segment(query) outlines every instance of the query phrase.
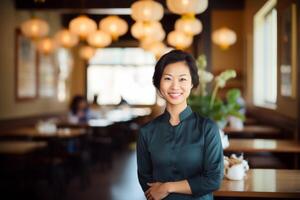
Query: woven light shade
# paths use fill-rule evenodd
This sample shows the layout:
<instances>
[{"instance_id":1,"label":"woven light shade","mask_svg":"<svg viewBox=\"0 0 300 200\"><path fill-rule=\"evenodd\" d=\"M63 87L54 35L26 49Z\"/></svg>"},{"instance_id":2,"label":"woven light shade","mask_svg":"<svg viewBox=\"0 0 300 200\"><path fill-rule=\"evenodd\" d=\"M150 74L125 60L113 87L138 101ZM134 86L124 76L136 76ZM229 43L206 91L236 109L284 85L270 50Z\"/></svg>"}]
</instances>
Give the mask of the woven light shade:
<instances>
[{"instance_id":1,"label":"woven light shade","mask_svg":"<svg viewBox=\"0 0 300 200\"><path fill-rule=\"evenodd\" d=\"M119 36L124 35L128 30L128 26L126 21L117 16L108 16L100 21L99 25L100 29L110 34L111 35L113 40L117 40Z\"/></svg>"},{"instance_id":2,"label":"woven light shade","mask_svg":"<svg viewBox=\"0 0 300 200\"><path fill-rule=\"evenodd\" d=\"M107 46L111 44L112 40L111 36L107 33L103 31L99 30L97 30L89 35L87 39L88 44L94 47L98 48L102 48Z\"/></svg>"},{"instance_id":3,"label":"woven light shade","mask_svg":"<svg viewBox=\"0 0 300 200\"><path fill-rule=\"evenodd\" d=\"M177 49L185 49L191 45L193 41L193 38L190 36L182 32L178 31L175 30L175 31L170 32L167 37L168 44L169 44Z\"/></svg>"},{"instance_id":4,"label":"woven light shade","mask_svg":"<svg viewBox=\"0 0 300 200\"><path fill-rule=\"evenodd\" d=\"M186 34L193 36L198 34L202 31L203 27L201 21L198 19L194 17L188 17L184 16L177 20L176 19L175 26L175 30L183 32Z\"/></svg>"},{"instance_id":5,"label":"woven light shade","mask_svg":"<svg viewBox=\"0 0 300 200\"><path fill-rule=\"evenodd\" d=\"M26 21L21 24L21 31L25 36L34 40L44 37L48 34L49 30L49 26L47 22L41 19L36 18L32 18L32 19Z\"/></svg>"},{"instance_id":6,"label":"woven light shade","mask_svg":"<svg viewBox=\"0 0 300 200\"><path fill-rule=\"evenodd\" d=\"M80 57L85 60L88 60L94 56L96 51L95 50L95 49L89 46L84 46L80 48L79 53Z\"/></svg>"},{"instance_id":7,"label":"woven light shade","mask_svg":"<svg viewBox=\"0 0 300 200\"><path fill-rule=\"evenodd\" d=\"M144 39L140 40L139 46L145 50L149 50L149 47L154 43L156 42L154 41L153 41L151 37L145 37L147 38L142 38Z\"/></svg>"},{"instance_id":8,"label":"woven light shade","mask_svg":"<svg viewBox=\"0 0 300 200\"><path fill-rule=\"evenodd\" d=\"M78 44L79 40L78 36L70 31L66 29L56 32L55 39L58 45L63 47L66 48L71 48Z\"/></svg>"},{"instance_id":9,"label":"woven light shade","mask_svg":"<svg viewBox=\"0 0 300 200\"><path fill-rule=\"evenodd\" d=\"M139 1L134 2L131 7L132 14L131 12L131 17L136 21L158 21L162 19L164 12L163 6L157 2L156 2L152 0L141 0Z\"/></svg>"},{"instance_id":10,"label":"woven light shade","mask_svg":"<svg viewBox=\"0 0 300 200\"><path fill-rule=\"evenodd\" d=\"M167 0L167 6L170 11L176 14L182 15L194 13L192 14L198 14L202 13L207 9L208 5L208 0Z\"/></svg>"},{"instance_id":11,"label":"woven light shade","mask_svg":"<svg viewBox=\"0 0 300 200\"><path fill-rule=\"evenodd\" d=\"M156 58L158 58L165 53L166 49L167 48L165 44L161 42L156 42L152 43L149 47L148 50L154 54Z\"/></svg>"},{"instance_id":12,"label":"woven light shade","mask_svg":"<svg viewBox=\"0 0 300 200\"><path fill-rule=\"evenodd\" d=\"M84 15L82 15L78 17L73 19L69 24L69 28L71 32L77 35L82 39L86 39L89 34L96 31L97 30L97 26L96 22Z\"/></svg>"},{"instance_id":13,"label":"woven light shade","mask_svg":"<svg viewBox=\"0 0 300 200\"><path fill-rule=\"evenodd\" d=\"M40 53L47 55L53 53L56 47L56 44L54 40L48 37L46 38L44 38L40 40L39 41L37 44L37 48Z\"/></svg>"},{"instance_id":14,"label":"woven light shade","mask_svg":"<svg viewBox=\"0 0 300 200\"><path fill-rule=\"evenodd\" d=\"M232 30L228 28L224 27L214 31L212 35L212 41L216 44L220 46L220 48L224 50L230 48L228 47L232 45L236 42L237 38L236 33Z\"/></svg>"},{"instance_id":15,"label":"woven light shade","mask_svg":"<svg viewBox=\"0 0 300 200\"><path fill-rule=\"evenodd\" d=\"M134 38L141 40L147 37L150 37L154 39L152 40L158 41L162 41L165 37L165 32L162 27L161 23L156 21L151 21L153 22L136 22L131 28L131 33Z\"/></svg>"}]
</instances>

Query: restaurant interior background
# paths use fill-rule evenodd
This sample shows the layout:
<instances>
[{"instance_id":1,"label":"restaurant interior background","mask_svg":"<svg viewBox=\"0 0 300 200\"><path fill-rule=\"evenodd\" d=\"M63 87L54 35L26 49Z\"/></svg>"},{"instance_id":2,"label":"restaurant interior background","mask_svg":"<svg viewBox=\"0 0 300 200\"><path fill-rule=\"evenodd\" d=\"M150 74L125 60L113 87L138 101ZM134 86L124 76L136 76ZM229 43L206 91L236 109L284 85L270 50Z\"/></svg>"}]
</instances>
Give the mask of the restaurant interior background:
<instances>
[{"instance_id":1,"label":"restaurant interior background","mask_svg":"<svg viewBox=\"0 0 300 200\"><path fill-rule=\"evenodd\" d=\"M217 199L262 198L300 198L300 172L299 168L300 136L299 74L300 70L300 0L198 0L198 3L208 2L208 7L199 13L177 14L167 6L167 0L151 0L163 6L163 16L159 18L160 13L150 13L151 17L161 24L160 29L153 32L149 39L138 34L146 34L145 27L140 30L131 30L137 21L138 11L135 17L131 17L132 5L138 1L126 0L2 0L0 7L0 93L0 199L13 199L24 197L34 199L144 199L142 191L138 183L136 172L135 143L139 127L164 111L164 101L157 95L152 83L152 76L157 58L171 49L182 49L190 53L196 58L201 55L205 55L207 65L206 70L217 76L227 69L234 69L237 76L227 82L224 88L219 89L218 96L224 99L228 90L235 88L239 89L246 117L241 128L231 127L231 123L222 129L230 146L224 149L224 154L228 156L235 153L248 161L250 169L241 181L235 181L225 178L220 190L214 193ZM101 37L108 37L108 41L81 38L69 46L59 43L58 32L69 28L71 20L84 14L97 24L108 16L117 16L126 21L125 30L120 36L111 36L105 30ZM81 95L86 98L94 115L93 119L85 123L73 123L68 121L69 107L72 98L77 95ZM195 35L184 34L186 41L181 44L168 33L180 32L180 27L174 27L177 19L199 19L201 24L194 23ZM33 17L43 20L48 24L49 31L41 36L25 37L22 26ZM47 44L41 41L47 37L55 41L53 49L47 49ZM84 52L83 48L93 43L95 47ZM213 89L213 84L209 84L209 89ZM162 12L160 6L156 12Z\"/></svg>"}]
</instances>

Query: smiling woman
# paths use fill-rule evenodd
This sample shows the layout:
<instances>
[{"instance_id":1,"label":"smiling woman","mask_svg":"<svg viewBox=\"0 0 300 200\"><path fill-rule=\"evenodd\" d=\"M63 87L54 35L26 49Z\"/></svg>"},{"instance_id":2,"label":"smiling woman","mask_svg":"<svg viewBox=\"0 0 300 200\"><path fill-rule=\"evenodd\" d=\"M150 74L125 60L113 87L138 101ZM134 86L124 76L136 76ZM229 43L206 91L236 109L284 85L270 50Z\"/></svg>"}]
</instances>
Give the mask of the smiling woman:
<instances>
[{"instance_id":1,"label":"smiling woman","mask_svg":"<svg viewBox=\"0 0 300 200\"><path fill-rule=\"evenodd\" d=\"M212 192L219 188L223 175L223 152L218 127L214 122L195 113L191 109L187 104L187 99L192 88L196 88L199 83L199 79L194 58L189 54L182 51L175 50L163 55L156 65L153 80L154 86L167 103L165 112L160 116L150 122L140 129L137 148L138 177L141 186L148 200L165 199L169 200L190 199L192 200L213 199Z\"/></svg>"}]
</instances>

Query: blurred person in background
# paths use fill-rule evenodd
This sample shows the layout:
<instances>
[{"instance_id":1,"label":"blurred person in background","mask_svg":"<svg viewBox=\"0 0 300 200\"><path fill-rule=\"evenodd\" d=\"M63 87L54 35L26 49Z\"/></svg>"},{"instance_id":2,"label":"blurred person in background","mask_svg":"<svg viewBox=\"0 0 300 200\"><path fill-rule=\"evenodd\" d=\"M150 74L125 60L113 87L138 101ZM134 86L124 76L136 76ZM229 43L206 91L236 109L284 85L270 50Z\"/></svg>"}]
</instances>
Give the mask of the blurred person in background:
<instances>
[{"instance_id":1,"label":"blurred person in background","mask_svg":"<svg viewBox=\"0 0 300 200\"><path fill-rule=\"evenodd\" d=\"M81 95L77 95L73 97L73 98L70 105L70 111L68 115L68 118L69 122L74 123L85 123L90 119L95 118L95 114L92 113L89 107L87 100Z\"/></svg>"}]
</instances>

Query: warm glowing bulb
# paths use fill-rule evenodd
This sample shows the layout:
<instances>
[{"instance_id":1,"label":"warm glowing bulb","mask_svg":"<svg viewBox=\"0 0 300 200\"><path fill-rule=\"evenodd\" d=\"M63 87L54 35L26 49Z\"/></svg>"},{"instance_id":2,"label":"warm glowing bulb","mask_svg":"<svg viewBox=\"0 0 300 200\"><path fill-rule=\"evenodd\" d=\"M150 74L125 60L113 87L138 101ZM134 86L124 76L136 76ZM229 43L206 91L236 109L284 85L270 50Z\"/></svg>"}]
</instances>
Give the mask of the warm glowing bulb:
<instances>
[{"instance_id":1,"label":"warm glowing bulb","mask_svg":"<svg viewBox=\"0 0 300 200\"><path fill-rule=\"evenodd\" d=\"M102 48L107 46L111 44L112 40L111 35L103 31L99 30L97 31L92 33L88 36L87 40L89 45L94 46L92 47Z\"/></svg>"},{"instance_id":2,"label":"warm glowing bulb","mask_svg":"<svg viewBox=\"0 0 300 200\"><path fill-rule=\"evenodd\" d=\"M54 40L50 38L46 37L48 38L45 38L39 41L38 44L38 51L43 54L50 54L54 51L56 46Z\"/></svg>"},{"instance_id":3,"label":"warm glowing bulb","mask_svg":"<svg viewBox=\"0 0 300 200\"><path fill-rule=\"evenodd\" d=\"M81 39L85 39L89 34L97 30L97 24L91 19L86 16L83 16L83 15L71 20L71 21L69 25L70 31L75 34L79 36L80 36Z\"/></svg>"},{"instance_id":4,"label":"warm glowing bulb","mask_svg":"<svg viewBox=\"0 0 300 200\"><path fill-rule=\"evenodd\" d=\"M173 46L177 49L185 49L191 45L193 41L193 38L190 36L182 32L178 31L175 30L175 31L170 32L167 37L167 40L169 44Z\"/></svg>"},{"instance_id":5,"label":"warm glowing bulb","mask_svg":"<svg viewBox=\"0 0 300 200\"><path fill-rule=\"evenodd\" d=\"M223 50L227 49L236 42L237 38L236 33L232 30L225 27L219 29L214 31L212 35L212 39L214 43L220 46Z\"/></svg>"},{"instance_id":6,"label":"warm glowing bulb","mask_svg":"<svg viewBox=\"0 0 300 200\"><path fill-rule=\"evenodd\" d=\"M190 0L182 0L182 4L184 5L188 5L189 1Z\"/></svg>"},{"instance_id":7,"label":"warm glowing bulb","mask_svg":"<svg viewBox=\"0 0 300 200\"><path fill-rule=\"evenodd\" d=\"M22 32L25 36L30 38L34 40L39 39L46 36L48 34L49 30L49 26L47 22L41 19L36 18L32 18L32 19L26 21L21 24L21 30Z\"/></svg>"},{"instance_id":8,"label":"warm glowing bulb","mask_svg":"<svg viewBox=\"0 0 300 200\"><path fill-rule=\"evenodd\" d=\"M60 30L60 31L56 33L55 38L56 42L61 46L65 48L69 48L73 47L78 44L79 40L78 36L75 34L66 29L62 30Z\"/></svg>"},{"instance_id":9,"label":"warm glowing bulb","mask_svg":"<svg viewBox=\"0 0 300 200\"><path fill-rule=\"evenodd\" d=\"M80 48L79 53L80 57L85 60L88 60L93 57L95 53L95 49L89 46L84 46Z\"/></svg>"},{"instance_id":10,"label":"warm glowing bulb","mask_svg":"<svg viewBox=\"0 0 300 200\"><path fill-rule=\"evenodd\" d=\"M158 21L161 19L162 19L164 12L163 6L159 3L155 1L149 0L141 0L143 1L138 1L134 2L131 6L131 17L136 21Z\"/></svg>"},{"instance_id":11,"label":"warm glowing bulb","mask_svg":"<svg viewBox=\"0 0 300 200\"><path fill-rule=\"evenodd\" d=\"M111 36L113 40L117 40L119 36L121 36L125 34L128 30L128 26L127 22L123 19L117 16L108 16L100 21L99 25L100 29L106 32L111 35Z\"/></svg>"}]
</instances>

